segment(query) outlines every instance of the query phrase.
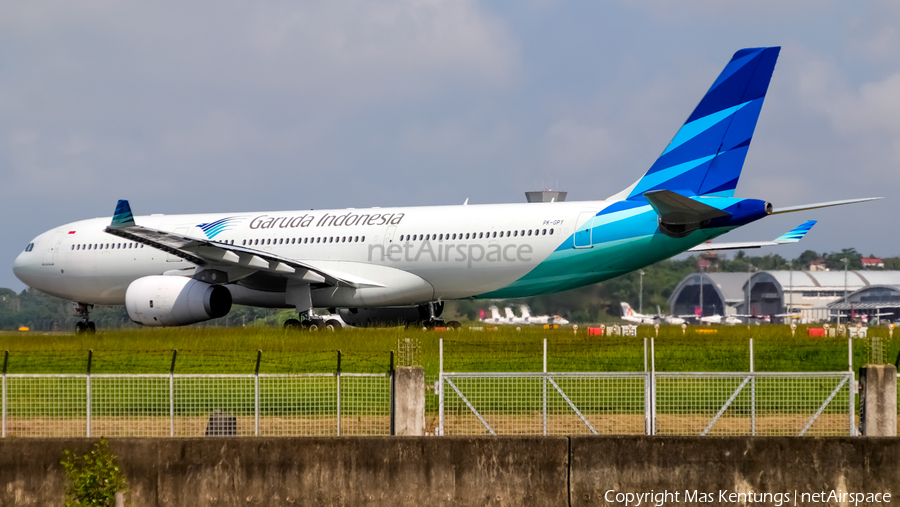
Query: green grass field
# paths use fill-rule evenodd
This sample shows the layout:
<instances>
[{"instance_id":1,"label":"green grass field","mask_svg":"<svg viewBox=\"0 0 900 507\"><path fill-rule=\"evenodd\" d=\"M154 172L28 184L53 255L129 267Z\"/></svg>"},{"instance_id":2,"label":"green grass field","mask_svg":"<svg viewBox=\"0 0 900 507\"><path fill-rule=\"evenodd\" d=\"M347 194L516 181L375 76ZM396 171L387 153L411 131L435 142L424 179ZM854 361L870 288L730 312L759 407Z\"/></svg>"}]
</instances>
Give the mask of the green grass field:
<instances>
[{"instance_id":1,"label":"green grass field","mask_svg":"<svg viewBox=\"0 0 900 507\"><path fill-rule=\"evenodd\" d=\"M643 338L655 336L652 326L640 326L637 337L588 337L583 326L576 335L570 327L557 330L524 327L521 331L502 326L496 331L473 331L464 326L462 331L435 332L400 328L376 329L347 329L334 333L327 332L309 333L261 327L243 328L210 328L200 327L106 331L88 335L0 332L0 351L9 350L8 373L85 373L89 349L93 350L92 373L169 373L173 350L178 349L175 373L254 373L258 349L262 351L260 373L334 372L337 367L337 351L341 351L343 372L386 372L390 366L390 351L398 351L398 343L407 339L419 346L418 362L424 366L429 377L438 375L439 340L444 339L444 371L542 371L542 340L548 340L548 370L553 371L642 371L644 366ZM717 327L715 334L700 333L694 328L662 327L655 341L657 371L746 371L749 367L749 338L754 338L756 371L839 371L848 369L848 340L844 338L809 338L803 326L792 337L788 326ZM869 361L869 341L874 336L883 340L886 360L893 363L900 345L888 339L888 328L869 328L869 339L853 339L854 369Z\"/></svg>"}]
</instances>

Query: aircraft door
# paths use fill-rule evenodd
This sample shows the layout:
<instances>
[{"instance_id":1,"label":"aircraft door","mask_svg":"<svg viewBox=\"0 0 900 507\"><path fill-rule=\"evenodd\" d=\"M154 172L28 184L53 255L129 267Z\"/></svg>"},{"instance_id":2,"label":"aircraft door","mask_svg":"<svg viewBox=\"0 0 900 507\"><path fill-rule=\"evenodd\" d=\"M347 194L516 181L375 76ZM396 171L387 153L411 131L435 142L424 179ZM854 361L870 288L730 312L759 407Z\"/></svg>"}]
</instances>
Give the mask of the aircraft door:
<instances>
[{"instance_id":1,"label":"aircraft door","mask_svg":"<svg viewBox=\"0 0 900 507\"><path fill-rule=\"evenodd\" d=\"M54 264L55 256L61 242L62 232L58 231L53 234L50 239L45 250L42 265L48 266Z\"/></svg>"},{"instance_id":2,"label":"aircraft door","mask_svg":"<svg viewBox=\"0 0 900 507\"><path fill-rule=\"evenodd\" d=\"M576 225L574 237L574 248L592 248L592 224L596 211L585 211L580 213Z\"/></svg>"},{"instance_id":3,"label":"aircraft door","mask_svg":"<svg viewBox=\"0 0 900 507\"><path fill-rule=\"evenodd\" d=\"M173 254L169 253L167 256L167 262L180 262L184 259ZM177 227L174 232L180 235L186 235L189 228L187 227Z\"/></svg>"},{"instance_id":4,"label":"aircraft door","mask_svg":"<svg viewBox=\"0 0 900 507\"><path fill-rule=\"evenodd\" d=\"M385 235L384 240L384 245L385 251L392 244L395 234L397 226L389 226Z\"/></svg>"}]
</instances>

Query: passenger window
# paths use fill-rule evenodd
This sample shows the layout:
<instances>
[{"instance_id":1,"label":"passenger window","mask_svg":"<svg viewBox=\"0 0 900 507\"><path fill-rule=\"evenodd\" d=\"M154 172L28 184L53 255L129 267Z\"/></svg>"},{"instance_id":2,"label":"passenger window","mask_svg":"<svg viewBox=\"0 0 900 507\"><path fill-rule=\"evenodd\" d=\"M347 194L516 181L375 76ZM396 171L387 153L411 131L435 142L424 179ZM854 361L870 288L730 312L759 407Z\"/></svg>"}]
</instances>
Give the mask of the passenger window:
<instances>
[{"instance_id":1,"label":"passenger window","mask_svg":"<svg viewBox=\"0 0 900 507\"><path fill-rule=\"evenodd\" d=\"M528 236L531 236L532 234L532 230L528 230Z\"/></svg>"},{"instance_id":2,"label":"passenger window","mask_svg":"<svg viewBox=\"0 0 900 507\"><path fill-rule=\"evenodd\" d=\"M365 236L363 236L361 237L361 241L365 242L363 241L365 241Z\"/></svg>"},{"instance_id":3,"label":"passenger window","mask_svg":"<svg viewBox=\"0 0 900 507\"><path fill-rule=\"evenodd\" d=\"M547 229L543 229L542 231L542 235L546 235L547 233Z\"/></svg>"},{"instance_id":4,"label":"passenger window","mask_svg":"<svg viewBox=\"0 0 900 507\"><path fill-rule=\"evenodd\" d=\"M497 236L497 232L494 232L493 235L494 238L498 237Z\"/></svg>"},{"instance_id":5,"label":"passenger window","mask_svg":"<svg viewBox=\"0 0 900 507\"><path fill-rule=\"evenodd\" d=\"M549 231L550 235L553 235L554 230L552 227Z\"/></svg>"}]
</instances>

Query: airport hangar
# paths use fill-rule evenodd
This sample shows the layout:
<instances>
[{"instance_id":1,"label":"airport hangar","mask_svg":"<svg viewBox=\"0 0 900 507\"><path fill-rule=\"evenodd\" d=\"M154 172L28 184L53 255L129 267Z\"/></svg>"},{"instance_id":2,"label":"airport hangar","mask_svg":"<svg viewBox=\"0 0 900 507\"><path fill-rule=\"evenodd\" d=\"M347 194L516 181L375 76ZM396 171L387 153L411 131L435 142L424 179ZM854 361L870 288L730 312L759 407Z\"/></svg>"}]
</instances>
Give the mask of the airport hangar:
<instances>
[{"instance_id":1,"label":"airport hangar","mask_svg":"<svg viewBox=\"0 0 900 507\"><path fill-rule=\"evenodd\" d=\"M772 315L790 313L801 315L800 323L808 323L836 321L839 313L843 315L842 320L851 312L873 316L880 313L881 320L900 321L900 271L852 271L845 271L758 271L750 273L696 273L686 276L677 286L669 299L671 315L694 315L702 297L703 315Z\"/></svg>"}]
</instances>

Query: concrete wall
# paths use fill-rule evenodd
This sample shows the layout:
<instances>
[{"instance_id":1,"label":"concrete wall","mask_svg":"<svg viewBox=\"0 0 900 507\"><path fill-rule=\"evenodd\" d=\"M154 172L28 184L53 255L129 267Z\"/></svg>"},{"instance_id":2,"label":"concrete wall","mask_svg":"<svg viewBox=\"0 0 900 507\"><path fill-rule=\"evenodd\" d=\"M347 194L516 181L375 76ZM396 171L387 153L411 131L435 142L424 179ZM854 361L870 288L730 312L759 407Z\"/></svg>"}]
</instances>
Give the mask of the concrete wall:
<instances>
[{"instance_id":1,"label":"concrete wall","mask_svg":"<svg viewBox=\"0 0 900 507\"><path fill-rule=\"evenodd\" d=\"M295 438L116 439L109 442L132 486L127 498L131 506L380 505L424 507L458 505L530 506L607 505L606 491L627 493L696 490L707 492L815 492L831 490L900 493L900 438L749 438L639 437L461 438L438 437L404 438ZM8 439L0 441L0 505L34 506L62 505L64 477L60 464L65 448L84 453L95 441L86 439ZM665 505L694 505L681 499Z\"/></svg>"},{"instance_id":2,"label":"concrete wall","mask_svg":"<svg viewBox=\"0 0 900 507\"><path fill-rule=\"evenodd\" d=\"M791 496L788 505L794 505L793 493L816 492L835 490L859 492L887 492L900 495L900 440L893 438L805 438L791 437L761 438L647 437L571 437L571 506L623 505L606 501L610 490L618 492L681 492L677 502L666 502L666 505L721 505L718 491L768 493L789 492ZM714 501L705 503L685 501L684 490L695 490L714 493ZM840 502L798 502L797 505L848 505ZM891 503L896 503L898 499L892 496ZM770 501L760 505L776 505Z\"/></svg>"},{"instance_id":3,"label":"concrete wall","mask_svg":"<svg viewBox=\"0 0 900 507\"><path fill-rule=\"evenodd\" d=\"M269 506L294 505L441 506L445 505L556 506L567 503L568 440L564 438L393 438L293 438L114 439L109 442L129 481L130 490L125 499L131 506ZM0 505L34 506L62 505L65 480L60 464L65 449L86 452L95 441L86 439L13 439L0 441Z\"/></svg>"}]
</instances>

